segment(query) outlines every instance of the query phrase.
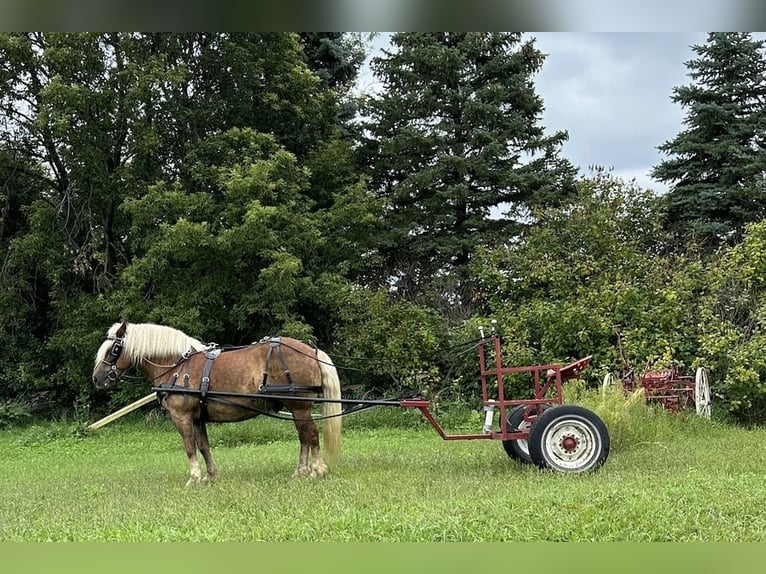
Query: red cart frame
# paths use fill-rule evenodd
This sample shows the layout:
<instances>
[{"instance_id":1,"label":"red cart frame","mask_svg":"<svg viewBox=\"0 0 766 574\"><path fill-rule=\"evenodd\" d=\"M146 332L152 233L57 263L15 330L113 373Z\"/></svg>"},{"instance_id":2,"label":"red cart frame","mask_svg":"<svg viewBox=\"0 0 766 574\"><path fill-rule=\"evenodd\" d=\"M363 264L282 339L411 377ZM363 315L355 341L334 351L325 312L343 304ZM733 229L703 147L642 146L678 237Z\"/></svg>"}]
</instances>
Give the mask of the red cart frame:
<instances>
[{"instance_id":1,"label":"red cart frame","mask_svg":"<svg viewBox=\"0 0 766 574\"><path fill-rule=\"evenodd\" d=\"M492 430L491 421L497 408L500 421L506 421L511 408L522 405L528 407L525 411L525 418L534 420L540 414L542 405L563 405L563 381L577 377L590 363L592 355L565 366L555 364L509 367L504 367L502 359L502 339L497 333L481 340L478 347L482 398L485 414L485 427L483 433L473 434L447 434L430 411L430 402L422 399L410 399L401 401L399 406L417 408L444 440L475 440L488 439L511 440L527 440L529 433L529 429L514 430L502 423L499 430ZM505 391L505 375L531 373L534 387L534 399L507 399ZM488 344L492 345L494 357L494 365L488 365L486 348ZM493 378L496 383L497 397L490 397L490 382ZM555 395L549 395L552 388Z\"/></svg>"}]
</instances>

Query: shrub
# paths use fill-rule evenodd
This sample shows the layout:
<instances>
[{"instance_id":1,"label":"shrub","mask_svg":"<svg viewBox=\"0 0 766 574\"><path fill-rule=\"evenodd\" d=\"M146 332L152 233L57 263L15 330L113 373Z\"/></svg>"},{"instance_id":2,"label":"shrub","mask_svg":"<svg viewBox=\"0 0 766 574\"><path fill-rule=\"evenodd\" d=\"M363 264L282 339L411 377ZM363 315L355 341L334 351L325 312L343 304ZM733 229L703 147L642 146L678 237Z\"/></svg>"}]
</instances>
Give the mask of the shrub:
<instances>
[{"instance_id":1,"label":"shrub","mask_svg":"<svg viewBox=\"0 0 766 574\"><path fill-rule=\"evenodd\" d=\"M0 428L5 428L18 425L28 421L31 416L29 405L18 399L13 399L0 402Z\"/></svg>"}]
</instances>

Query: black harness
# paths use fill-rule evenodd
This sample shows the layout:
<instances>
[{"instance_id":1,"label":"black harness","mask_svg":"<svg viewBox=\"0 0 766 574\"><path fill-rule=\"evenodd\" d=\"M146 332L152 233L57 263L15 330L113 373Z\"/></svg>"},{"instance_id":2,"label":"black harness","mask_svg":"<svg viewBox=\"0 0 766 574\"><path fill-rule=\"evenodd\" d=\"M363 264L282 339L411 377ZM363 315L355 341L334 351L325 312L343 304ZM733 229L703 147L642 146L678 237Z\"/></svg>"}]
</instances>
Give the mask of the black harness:
<instances>
[{"instance_id":1,"label":"black harness","mask_svg":"<svg viewBox=\"0 0 766 574\"><path fill-rule=\"evenodd\" d=\"M291 376L290 371L287 367L282 350L282 343L280 337L272 337L263 341L268 341L269 345L266 357L263 375L262 382L258 390L259 392L274 391L294 391L294 388ZM275 351L288 384L286 385L268 385L269 370L272 357Z\"/></svg>"},{"instance_id":2,"label":"black harness","mask_svg":"<svg viewBox=\"0 0 766 574\"><path fill-rule=\"evenodd\" d=\"M209 389L210 379L210 373L214 362L221 352L221 348L213 348L205 351L205 357L206 361L203 370L200 386L200 401L202 412L202 416L203 420L207 418L207 393Z\"/></svg>"},{"instance_id":3,"label":"black harness","mask_svg":"<svg viewBox=\"0 0 766 574\"><path fill-rule=\"evenodd\" d=\"M257 393L285 393L312 392L321 393L323 389L321 385L313 386L295 386L283 352L283 343L280 337L267 337L255 344L269 343L269 347L267 351L262 380ZM204 351L205 361L201 376L199 393L198 393L201 409L201 416L204 421L208 418L207 409L211 379L211 374L215 360L219 357L222 352L235 350L239 348L224 349L212 346ZM181 386L177 384L181 368L173 374L171 380L157 388L158 399L162 400L163 391L176 391L176 389L184 394L184 401L191 394L197 394L189 392L189 373L183 373L183 390L188 392L181 391ZM287 381L286 385L268 384L270 365L275 356ZM181 357L179 364L186 362L194 352L191 348ZM116 352L118 357L122 349L121 345ZM113 351L119 342L116 339ZM119 340L120 346L123 340ZM317 355L314 359L319 360ZM213 398L212 400L222 400Z\"/></svg>"},{"instance_id":4,"label":"black harness","mask_svg":"<svg viewBox=\"0 0 766 574\"><path fill-rule=\"evenodd\" d=\"M294 348L282 343L281 337L267 337L258 342L261 343L269 342L269 348L267 352L264 369L262 382L258 390L259 393L274 392L322 392L323 389L321 385L315 386L295 386L292 379L290 371L287 365L281 347L286 346L294 350ZM280 385L268 384L269 371L272 358L275 354L278 359L281 367L287 381L287 385ZM316 356L310 357L319 362L318 355L318 349L315 348ZM295 352L303 353L300 350Z\"/></svg>"},{"instance_id":5,"label":"black harness","mask_svg":"<svg viewBox=\"0 0 766 574\"><path fill-rule=\"evenodd\" d=\"M124 348L124 338L109 337L113 342L112 346L106 356L102 361L110 367L110 371L107 373L106 377L111 383L116 384L120 377L120 374L116 365Z\"/></svg>"},{"instance_id":6,"label":"black harness","mask_svg":"<svg viewBox=\"0 0 766 574\"><path fill-rule=\"evenodd\" d=\"M188 372L184 372L182 386L177 384L182 370L187 370L188 366L187 362L190 357L197 352L190 347L171 368L184 365L175 371L169 381L158 386L157 396L161 404L163 396L167 395L161 390L169 390L182 389L188 392L190 379ZM204 350L206 361L204 365L200 383L200 388L199 395L203 419L207 419L207 395L210 384L210 373L212 369L213 363L223 349L212 346ZM188 399L189 393L183 392L184 402Z\"/></svg>"}]
</instances>

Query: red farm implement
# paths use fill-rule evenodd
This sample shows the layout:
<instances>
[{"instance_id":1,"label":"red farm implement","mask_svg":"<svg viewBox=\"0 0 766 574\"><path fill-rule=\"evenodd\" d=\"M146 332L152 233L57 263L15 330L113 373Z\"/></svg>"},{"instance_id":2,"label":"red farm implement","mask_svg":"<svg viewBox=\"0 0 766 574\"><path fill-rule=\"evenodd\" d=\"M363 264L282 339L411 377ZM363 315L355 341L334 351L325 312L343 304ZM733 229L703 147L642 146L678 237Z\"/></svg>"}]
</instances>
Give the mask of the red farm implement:
<instances>
[{"instance_id":1,"label":"red farm implement","mask_svg":"<svg viewBox=\"0 0 766 574\"><path fill-rule=\"evenodd\" d=\"M623 367L618 377L610 373L603 378L602 388L608 388L619 383L626 395L639 391L643 392L647 403L660 405L666 409L675 413L688 409L695 409L697 414L709 419L711 415L711 394L707 370L703 367L698 367L694 376L682 375L676 364L668 368L652 370L648 368L637 378L634 368L628 366L622 346L622 339L618 328L615 328Z\"/></svg>"},{"instance_id":2,"label":"red farm implement","mask_svg":"<svg viewBox=\"0 0 766 574\"><path fill-rule=\"evenodd\" d=\"M711 418L711 395L707 370L703 367L699 367L694 376L686 375L681 375L677 366L658 370L646 370L637 378L633 369L628 370L618 378L611 374L607 374L603 381L603 386L607 387L617 384L618 380L624 392L629 394L640 390L648 403L658 404L673 412L678 412L688 409L695 409L700 416Z\"/></svg>"}]
</instances>

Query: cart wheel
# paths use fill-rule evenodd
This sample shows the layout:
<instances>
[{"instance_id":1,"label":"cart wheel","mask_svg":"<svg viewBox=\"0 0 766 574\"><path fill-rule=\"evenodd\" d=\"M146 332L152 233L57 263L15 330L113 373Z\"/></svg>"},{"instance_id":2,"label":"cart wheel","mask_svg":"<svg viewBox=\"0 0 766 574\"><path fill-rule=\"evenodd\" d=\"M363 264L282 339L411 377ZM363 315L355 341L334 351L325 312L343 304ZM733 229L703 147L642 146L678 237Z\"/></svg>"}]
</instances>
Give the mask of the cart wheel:
<instances>
[{"instance_id":1,"label":"cart wheel","mask_svg":"<svg viewBox=\"0 0 766 574\"><path fill-rule=\"evenodd\" d=\"M696 372L695 381L695 398L694 396L697 414L706 418L711 418L711 396L707 370L703 367L699 367Z\"/></svg>"},{"instance_id":2,"label":"cart wheel","mask_svg":"<svg viewBox=\"0 0 766 574\"><path fill-rule=\"evenodd\" d=\"M593 412L583 407L575 405L561 405L542 413L532 427L528 439L529 453L532 460L539 468L548 468L567 473L579 473L594 470L602 465L608 457L610 446L609 434L603 421Z\"/></svg>"},{"instance_id":3,"label":"cart wheel","mask_svg":"<svg viewBox=\"0 0 766 574\"><path fill-rule=\"evenodd\" d=\"M502 445L509 457L524 463L531 463L532 460L529 454L528 439L516 439L514 440L503 440ZM533 424L523 418L526 406L520 405L513 408L507 416L506 430L510 432L529 429ZM543 405L543 411L548 410L551 405Z\"/></svg>"},{"instance_id":4,"label":"cart wheel","mask_svg":"<svg viewBox=\"0 0 766 574\"><path fill-rule=\"evenodd\" d=\"M617 380L615 376L611 373L607 373L604 377L601 386L603 390L613 387L617 384Z\"/></svg>"}]
</instances>

